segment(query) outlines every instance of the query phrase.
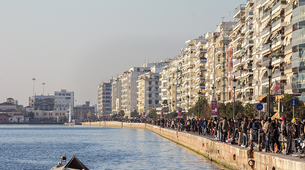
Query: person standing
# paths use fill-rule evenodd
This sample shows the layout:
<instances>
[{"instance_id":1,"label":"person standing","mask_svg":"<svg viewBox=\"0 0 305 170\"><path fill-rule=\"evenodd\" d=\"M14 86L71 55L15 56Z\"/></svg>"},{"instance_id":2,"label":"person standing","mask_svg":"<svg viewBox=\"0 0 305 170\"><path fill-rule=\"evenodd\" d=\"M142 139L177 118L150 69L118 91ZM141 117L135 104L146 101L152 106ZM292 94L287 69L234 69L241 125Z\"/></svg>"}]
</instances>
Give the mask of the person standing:
<instances>
[{"instance_id":1,"label":"person standing","mask_svg":"<svg viewBox=\"0 0 305 170\"><path fill-rule=\"evenodd\" d=\"M248 121L246 117L245 117L241 125L242 139L243 142L242 147L247 147L248 142L247 129Z\"/></svg>"},{"instance_id":2,"label":"person standing","mask_svg":"<svg viewBox=\"0 0 305 170\"><path fill-rule=\"evenodd\" d=\"M202 123L203 130L203 134L206 135L207 129L207 122L205 117Z\"/></svg>"},{"instance_id":3,"label":"person standing","mask_svg":"<svg viewBox=\"0 0 305 170\"><path fill-rule=\"evenodd\" d=\"M202 124L203 122L200 117L198 124L198 129L199 135L202 134Z\"/></svg>"},{"instance_id":4,"label":"person standing","mask_svg":"<svg viewBox=\"0 0 305 170\"><path fill-rule=\"evenodd\" d=\"M265 150L266 152L270 152L270 147L269 143L270 137L270 132L271 122L271 118L269 117L264 126L264 132L266 136L265 139Z\"/></svg>"},{"instance_id":5,"label":"person standing","mask_svg":"<svg viewBox=\"0 0 305 170\"><path fill-rule=\"evenodd\" d=\"M269 134L270 132L270 136L271 146L272 150L274 153L278 151L279 150L275 148L274 144L277 144L278 149L279 147L279 140L278 142L279 135L277 126L274 120L273 120L271 124L270 130Z\"/></svg>"},{"instance_id":6,"label":"person standing","mask_svg":"<svg viewBox=\"0 0 305 170\"><path fill-rule=\"evenodd\" d=\"M287 134L287 142L286 155L290 154L291 153L293 152L291 150L292 146L292 140L294 132L293 125L291 121L288 121L286 128Z\"/></svg>"},{"instance_id":7,"label":"person standing","mask_svg":"<svg viewBox=\"0 0 305 170\"><path fill-rule=\"evenodd\" d=\"M225 118L224 116L222 123L222 133L223 133L222 137L223 135L221 143L222 142L226 142L227 134L229 130L229 126L227 120L226 116Z\"/></svg>"},{"instance_id":8,"label":"person standing","mask_svg":"<svg viewBox=\"0 0 305 170\"><path fill-rule=\"evenodd\" d=\"M280 131L281 133L282 151L283 154L286 153L287 143L287 132L286 128L287 124L286 119L285 117L282 117L281 129Z\"/></svg>"}]
</instances>

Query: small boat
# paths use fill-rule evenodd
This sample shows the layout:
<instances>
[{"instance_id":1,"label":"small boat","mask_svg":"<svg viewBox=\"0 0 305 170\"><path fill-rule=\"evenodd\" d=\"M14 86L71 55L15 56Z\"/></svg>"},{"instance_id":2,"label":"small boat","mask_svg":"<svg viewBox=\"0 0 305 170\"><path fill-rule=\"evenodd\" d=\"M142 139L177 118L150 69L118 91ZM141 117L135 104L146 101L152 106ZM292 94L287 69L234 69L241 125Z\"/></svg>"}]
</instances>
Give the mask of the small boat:
<instances>
[{"instance_id":1,"label":"small boat","mask_svg":"<svg viewBox=\"0 0 305 170\"><path fill-rule=\"evenodd\" d=\"M76 155L72 155L74 156L70 159L70 161L64 165L62 163L64 160L66 163L66 153L63 157L61 154L61 158L60 161L57 165L50 169L51 170L89 170L77 157L76 159Z\"/></svg>"}]
</instances>

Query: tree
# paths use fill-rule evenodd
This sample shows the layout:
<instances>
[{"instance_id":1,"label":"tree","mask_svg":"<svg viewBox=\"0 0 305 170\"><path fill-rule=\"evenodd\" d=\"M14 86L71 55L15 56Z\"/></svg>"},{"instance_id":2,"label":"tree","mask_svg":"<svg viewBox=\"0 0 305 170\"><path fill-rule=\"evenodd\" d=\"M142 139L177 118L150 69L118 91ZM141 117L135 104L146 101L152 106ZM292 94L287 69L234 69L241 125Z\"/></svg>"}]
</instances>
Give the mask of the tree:
<instances>
[{"instance_id":1,"label":"tree","mask_svg":"<svg viewBox=\"0 0 305 170\"><path fill-rule=\"evenodd\" d=\"M135 108L134 111L131 112L131 117L139 117L139 114Z\"/></svg>"},{"instance_id":2,"label":"tree","mask_svg":"<svg viewBox=\"0 0 305 170\"><path fill-rule=\"evenodd\" d=\"M227 109L225 104L223 103L218 103L217 106L218 117L230 117L229 113L228 115L229 112L227 112Z\"/></svg>"},{"instance_id":3,"label":"tree","mask_svg":"<svg viewBox=\"0 0 305 170\"><path fill-rule=\"evenodd\" d=\"M235 104L235 118L239 119L244 117L244 108L242 104L242 102L238 101L236 101ZM226 106L226 111L229 118L233 118L233 110L234 104L232 101L231 103L227 103Z\"/></svg>"},{"instance_id":4,"label":"tree","mask_svg":"<svg viewBox=\"0 0 305 170\"><path fill-rule=\"evenodd\" d=\"M149 118L151 118L156 119L158 117L157 113L155 109L151 109L147 112L149 112L147 116Z\"/></svg>"},{"instance_id":5,"label":"tree","mask_svg":"<svg viewBox=\"0 0 305 170\"><path fill-rule=\"evenodd\" d=\"M200 118L210 118L211 116L211 107L208 103L208 100L205 98L199 98L201 99L197 101L194 108L192 109L194 109L192 113L195 113L196 117L197 116L199 115Z\"/></svg>"},{"instance_id":6,"label":"tree","mask_svg":"<svg viewBox=\"0 0 305 170\"><path fill-rule=\"evenodd\" d=\"M249 103L247 103L244 108L244 115L245 115L249 118L254 118L255 116L256 114L257 116L258 111L256 110L255 105L253 105Z\"/></svg>"},{"instance_id":7,"label":"tree","mask_svg":"<svg viewBox=\"0 0 305 170\"><path fill-rule=\"evenodd\" d=\"M179 115L178 114L176 111L174 111L170 113L168 117L171 118L169 119L175 118Z\"/></svg>"},{"instance_id":8,"label":"tree","mask_svg":"<svg viewBox=\"0 0 305 170\"><path fill-rule=\"evenodd\" d=\"M303 119L305 118L305 109L304 102L299 100L298 98L291 94L284 94L284 98L281 99L281 103L285 108L284 112L281 113L281 116L284 117L285 117L291 120L293 116L293 106L291 106L291 100L294 99L297 101L296 105L294 109L295 113L295 117L297 117Z\"/></svg>"},{"instance_id":9,"label":"tree","mask_svg":"<svg viewBox=\"0 0 305 170\"><path fill-rule=\"evenodd\" d=\"M117 116L124 117L125 114L123 110L120 110L118 114L119 115Z\"/></svg>"}]
</instances>

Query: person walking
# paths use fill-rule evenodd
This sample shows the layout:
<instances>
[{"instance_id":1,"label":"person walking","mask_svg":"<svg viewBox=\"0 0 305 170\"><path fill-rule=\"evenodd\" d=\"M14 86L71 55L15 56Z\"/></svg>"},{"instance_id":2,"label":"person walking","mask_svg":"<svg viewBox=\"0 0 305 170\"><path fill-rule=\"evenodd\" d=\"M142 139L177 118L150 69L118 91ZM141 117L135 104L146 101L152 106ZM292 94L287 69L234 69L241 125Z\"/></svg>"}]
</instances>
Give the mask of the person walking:
<instances>
[{"instance_id":1,"label":"person walking","mask_svg":"<svg viewBox=\"0 0 305 170\"><path fill-rule=\"evenodd\" d=\"M206 135L207 131L207 122L205 117L204 120L202 122L203 131L203 135Z\"/></svg>"},{"instance_id":2,"label":"person walking","mask_svg":"<svg viewBox=\"0 0 305 170\"><path fill-rule=\"evenodd\" d=\"M202 134L202 128L203 124L202 126L203 122L200 117L198 124L198 129L199 135Z\"/></svg>"},{"instance_id":3,"label":"person walking","mask_svg":"<svg viewBox=\"0 0 305 170\"><path fill-rule=\"evenodd\" d=\"M270 134L270 139L272 151L275 153L279 150L275 148L274 144L276 144L279 149L279 139L278 141L279 136L278 129L276 124L275 121L272 121L269 134Z\"/></svg>"}]
</instances>

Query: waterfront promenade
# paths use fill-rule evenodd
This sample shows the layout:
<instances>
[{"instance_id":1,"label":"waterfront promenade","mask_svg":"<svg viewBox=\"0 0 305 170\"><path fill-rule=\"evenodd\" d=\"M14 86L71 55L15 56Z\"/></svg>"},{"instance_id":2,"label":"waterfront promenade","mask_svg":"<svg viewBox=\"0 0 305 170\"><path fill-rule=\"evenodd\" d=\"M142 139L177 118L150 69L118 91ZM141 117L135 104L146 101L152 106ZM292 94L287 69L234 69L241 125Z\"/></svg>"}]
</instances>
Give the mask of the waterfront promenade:
<instances>
[{"instance_id":1,"label":"waterfront promenade","mask_svg":"<svg viewBox=\"0 0 305 170\"><path fill-rule=\"evenodd\" d=\"M135 128L146 129L157 134L174 142L190 149L206 157L211 160L221 164L228 168L235 169L239 169L276 170L305 170L305 159L301 159L297 157L293 157L288 155L260 152L254 151L252 159L249 149L240 147L236 145L232 145L224 143L217 141L211 136L200 136L195 133L178 132L177 130L170 129L166 128L162 128L158 126L145 123L131 123L111 121L100 121L98 122L83 122L82 125L91 126L109 127L122 128ZM249 166L252 164L254 166Z\"/></svg>"}]
</instances>

